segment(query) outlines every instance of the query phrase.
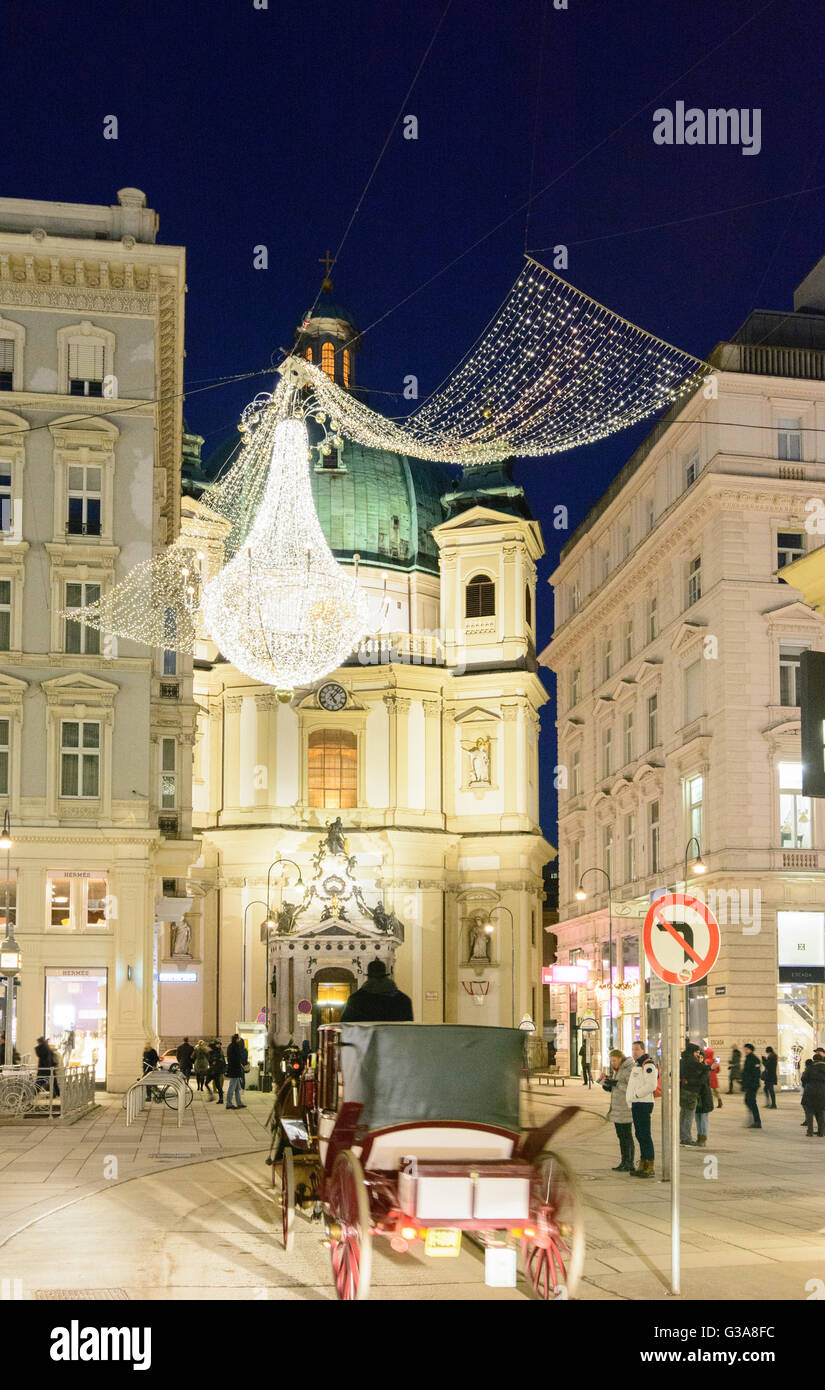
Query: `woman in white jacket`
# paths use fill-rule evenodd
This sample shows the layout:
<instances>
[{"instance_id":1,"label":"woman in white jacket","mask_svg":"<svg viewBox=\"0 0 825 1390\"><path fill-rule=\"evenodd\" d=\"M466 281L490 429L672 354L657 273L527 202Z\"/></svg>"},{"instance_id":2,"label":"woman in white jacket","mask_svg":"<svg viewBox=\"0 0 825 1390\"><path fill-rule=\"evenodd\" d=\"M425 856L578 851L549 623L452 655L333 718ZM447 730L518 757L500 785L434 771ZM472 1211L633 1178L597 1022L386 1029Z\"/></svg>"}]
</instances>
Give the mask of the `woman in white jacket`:
<instances>
[{"instance_id":1,"label":"woman in white jacket","mask_svg":"<svg viewBox=\"0 0 825 1390\"><path fill-rule=\"evenodd\" d=\"M639 1147L640 1157L638 1168L632 1170L632 1175L644 1178L654 1178L654 1167L655 1153L651 1133L651 1126L655 1095L658 1085L658 1068L645 1051L644 1045L637 1041L632 1046L634 1064L628 1080L626 1098L631 1110L633 1126Z\"/></svg>"}]
</instances>

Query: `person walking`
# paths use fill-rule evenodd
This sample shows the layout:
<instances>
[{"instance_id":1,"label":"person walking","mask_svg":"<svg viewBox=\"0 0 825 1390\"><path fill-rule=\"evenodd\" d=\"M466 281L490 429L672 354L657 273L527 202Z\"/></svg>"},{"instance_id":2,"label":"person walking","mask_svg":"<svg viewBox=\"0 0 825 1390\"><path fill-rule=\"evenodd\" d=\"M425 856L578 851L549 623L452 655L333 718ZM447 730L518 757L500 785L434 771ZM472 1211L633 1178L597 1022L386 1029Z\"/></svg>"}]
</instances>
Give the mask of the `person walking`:
<instances>
[{"instance_id":1,"label":"person walking","mask_svg":"<svg viewBox=\"0 0 825 1390\"><path fill-rule=\"evenodd\" d=\"M722 1102L719 1090L719 1082L720 1062L716 1059L714 1051L710 1046L704 1050L704 1060L709 1070L709 1083L713 1098L716 1104L716 1108L722 1108Z\"/></svg>"},{"instance_id":2,"label":"person walking","mask_svg":"<svg viewBox=\"0 0 825 1390\"><path fill-rule=\"evenodd\" d=\"M610 1095L610 1104L606 1118L614 1124L620 1149L620 1163L612 1169L616 1172L633 1172L635 1168L635 1156L632 1120L632 1113L627 1101L627 1086L634 1064L631 1058L627 1058L618 1048L610 1051L610 1071L601 1075L600 1084Z\"/></svg>"},{"instance_id":3,"label":"person walking","mask_svg":"<svg viewBox=\"0 0 825 1390\"><path fill-rule=\"evenodd\" d=\"M697 1060L703 1069L703 1080L696 1108L697 1142L698 1146L705 1146L707 1142L709 1125L709 1114L714 1110L714 1099L712 1087L713 1074L709 1065L705 1059L705 1052L698 1044L695 1048L695 1053Z\"/></svg>"},{"instance_id":4,"label":"person walking","mask_svg":"<svg viewBox=\"0 0 825 1390\"><path fill-rule=\"evenodd\" d=\"M632 1046L634 1063L627 1082L626 1099L631 1111L633 1128L639 1145L640 1157L638 1167L631 1171L631 1175L641 1178L654 1178L655 1153L651 1133L651 1125L656 1093L659 1088L658 1066L648 1055L641 1041L635 1041Z\"/></svg>"},{"instance_id":5,"label":"person walking","mask_svg":"<svg viewBox=\"0 0 825 1390\"><path fill-rule=\"evenodd\" d=\"M37 1090L49 1090L50 1084L54 1087L52 1093L56 1096L60 1095L57 1080L57 1058L48 1041L44 1036L37 1039L35 1053L38 1063L35 1084Z\"/></svg>"},{"instance_id":6,"label":"person walking","mask_svg":"<svg viewBox=\"0 0 825 1390\"><path fill-rule=\"evenodd\" d=\"M341 1023L370 1022L413 1022L412 1000L406 994L399 990L394 981L388 976L385 963L374 957L367 966L367 978L363 986L351 994L341 1015Z\"/></svg>"},{"instance_id":7,"label":"person walking","mask_svg":"<svg viewBox=\"0 0 825 1390\"><path fill-rule=\"evenodd\" d=\"M182 1074L187 1083L192 1072L194 1052L195 1050L189 1041L188 1037L184 1037L181 1043L176 1050L176 1058Z\"/></svg>"},{"instance_id":8,"label":"person walking","mask_svg":"<svg viewBox=\"0 0 825 1390\"><path fill-rule=\"evenodd\" d=\"M778 1066L778 1057L772 1046L767 1046L765 1055L761 1058L763 1069L762 1078L764 1085L764 1090L768 1103L768 1108L777 1109L775 1093L775 1088L777 1084Z\"/></svg>"},{"instance_id":9,"label":"person walking","mask_svg":"<svg viewBox=\"0 0 825 1390\"><path fill-rule=\"evenodd\" d=\"M226 1071L226 1059L223 1053L221 1044L219 1040L215 1040L210 1047L209 1056L209 1066L207 1076L207 1089L210 1101L212 1098L210 1086L214 1084L218 1104L224 1104L223 1089L223 1077Z\"/></svg>"},{"instance_id":10,"label":"person walking","mask_svg":"<svg viewBox=\"0 0 825 1390\"><path fill-rule=\"evenodd\" d=\"M729 1080L728 1094L733 1094L734 1083L741 1083L742 1068L741 1061L741 1051L735 1044L732 1049L728 1065L728 1082Z\"/></svg>"},{"instance_id":11,"label":"person walking","mask_svg":"<svg viewBox=\"0 0 825 1390\"><path fill-rule=\"evenodd\" d=\"M592 1088L592 1072L588 1054L588 1045L586 1037L583 1041L579 1051L579 1056L581 1064L583 1080L583 1084L589 1088Z\"/></svg>"},{"instance_id":12,"label":"person walking","mask_svg":"<svg viewBox=\"0 0 825 1390\"><path fill-rule=\"evenodd\" d=\"M204 1040L200 1039L194 1049L193 1060L193 1069L197 1084L197 1091L203 1091L209 1067L209 1051Z\"/></svg>"},{"instance_id":13,"label":"person walking","mask_svg":"<svg viewBox=\"0 0 825 1390\"><path fill-rule=\"evenodd\" d=\"M752 1044L744 1044L744 1063L742 1075L742 1085L745 1097L745 1103L753 1118L750 1128L761 1130L762 1126L757 1103L757 1097L761 1080L761 1073L759 1059Z\"/></svg>"},{"instance_id":14,"label":"person walking","mask_svg":"<svg viewBox=\"0 0 825 1390\"><path fill-rule=\"evenodd\" d=\"M697 1142L692 1139L693 1118L697 1108L704 1081L705 1070L704 1062L699 1063L694 1044L687 1044L680 1057L679 1073L680 1081L679 1099L680 1111L679 1122L680 1144L684 1146L693 1146Z\"/></svg>"},{"instance_id":15,"label":"person walking","mask_svg":"<svg viewBox=\"0 0 825 1390\"><path fill-rule=\"evenodd\" d=\"M802 1103L805 1115L807 1136L812 1137L814 1133L813 1125L815 1120L817 1137L825 1137L825 1060L815 1055L805 1069L802 1078Z\"/></svg>"},{"instance_id":16,"label":"person walking","mask_svg":"<svg viewBox=\"0 0 825 1390\"><path fill-rule=\"evenodd\" d=\"M226 1110L247 1108L241 1101L241 1097L243 1074L243 1056L242 1045L238 1033L232 1035L226 1054L226 1073L228 1081L228 1086L226 1100Z\"/></svg>"},{"instance_id":17,"label":"person walking","mask_svg":"<svg viewBox=\"0 0 825 1390\"><path fill-rule=\"evenodd\" d=\"M155 1047L153 1040L147 1038L142 1056L143 1076L158 1068L159 1059L159 1055ZM147 1087L147 1094L149 1099L155 1101L162 1101L162 1097L159 1090L154 1087Z\"/></svg>"}]
</instances>

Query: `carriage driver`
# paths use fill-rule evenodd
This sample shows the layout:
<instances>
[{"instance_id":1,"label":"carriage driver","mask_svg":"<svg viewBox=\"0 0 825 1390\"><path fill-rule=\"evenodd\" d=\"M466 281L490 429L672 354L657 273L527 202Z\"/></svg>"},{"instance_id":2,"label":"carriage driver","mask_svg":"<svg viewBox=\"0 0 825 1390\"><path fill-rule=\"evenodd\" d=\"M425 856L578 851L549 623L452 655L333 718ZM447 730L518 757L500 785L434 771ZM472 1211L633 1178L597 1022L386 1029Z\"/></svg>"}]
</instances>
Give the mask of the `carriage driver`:
<instances>
[{"instance_id":1,"label":"carriage driver","mask_svg":"<svg viewBox=\"0 0 825 1390\"><path fill-rule=\"evenodd\" d=\"M341 1023L371 1023L401 1021L413 1021L412 1001L406 994L400 991L392 979L388 977L385 962L376 958L369 961L367 969L367 979L362 987L350 995L341 1016Z\"/></svg>"}]
</instances>

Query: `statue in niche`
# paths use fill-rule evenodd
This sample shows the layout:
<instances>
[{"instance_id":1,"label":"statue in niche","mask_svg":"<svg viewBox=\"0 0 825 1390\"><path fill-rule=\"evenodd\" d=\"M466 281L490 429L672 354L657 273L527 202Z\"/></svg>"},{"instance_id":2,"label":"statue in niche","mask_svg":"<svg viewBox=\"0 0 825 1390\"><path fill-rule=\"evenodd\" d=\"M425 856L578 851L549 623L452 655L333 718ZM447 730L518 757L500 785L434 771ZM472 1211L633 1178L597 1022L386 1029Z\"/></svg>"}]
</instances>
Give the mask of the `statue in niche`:
<instances>
[{"instance_id":1,"label":"statue in niche","mask_svg":"<svg viewBox=\"0 0 825 1390\"><path fill-rule=\"evenodd\" d=\"M278 933L283 935L290 934L293 928L295 915L297 910L297 906L287 901L283 901L278 911L277 918L277 925Z\"/></svg>"},{"instance_id":2,"label":"statue in niche","mask_svg":"<svg viewBox=\"0 0 825 1390\"><path fill-rule=\"evenodd\" d=\"M382 900L379 900L372 912L374 922L379 931L386 935L391 936L403 943L404 939L404 926L393 911L387 913Z\"/></svg>"},{"instance_id":3,"label":"statue in niche","mask_svg":"<svg viewBox=\"0 0 825 1390\"><path fill-rule=\"evenodd\" d=\"M490 785L490 739L486 737L479 737L469 751L472 776L471 780L472 784Z\"/></svg>"},{"instance_id":4,"label":"statue in niche","mask_svg":"<svg viewBox=\"0 0 825 1390\"><path fill-rule=\"evenodd\" d=\"M484 915L477 914L470 922L469 929L469 960L473 963L491 963L491 935L484 930Z\"/></svg>"},{"instance_id":5,"label":"statue in niche","mask_svg":"<svg viewBox=\"0 0 825 1390\"><path fill-rule=\"evenodd\" d=\"M184 919L171 925L171 957L189 957L191 953L191 927Z\"/></svg>"},{"instance_id":6,"label":"statue in niche","mask_svg":"<svg viewBox=\"0 0 825 1390\"><path fill-rule=\"evenodd\" d=\"M334 854L348 855L347 847L345 842L341 817L339 816L329 824L326 840L326 848L329 853Z\"/></svg>"}]
</instances>

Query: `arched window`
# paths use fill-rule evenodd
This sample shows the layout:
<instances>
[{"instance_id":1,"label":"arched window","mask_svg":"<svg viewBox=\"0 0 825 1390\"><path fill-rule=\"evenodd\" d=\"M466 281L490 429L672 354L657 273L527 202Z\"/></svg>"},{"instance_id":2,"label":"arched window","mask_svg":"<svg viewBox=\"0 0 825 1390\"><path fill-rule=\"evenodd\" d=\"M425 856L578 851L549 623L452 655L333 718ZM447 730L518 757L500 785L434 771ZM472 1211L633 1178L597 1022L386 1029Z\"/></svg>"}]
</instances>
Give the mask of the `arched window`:
<instances>
[{"instance_id":1,"label":"arched window","mask_svg":"<svg viewBox=\"0 0 825 1390\"><path fill-rule=\"evenodd\" d=\"M343 361L343 383L345 388L348 388L350 383L350 373L351 369L350 360L350 351L345 349L342 355Z\"/></svg>"},{"instance_id":2,"label":"arched window","mask_svg":"<svg viewBox=\"0 0 825 1390\"><path fill-rule=\"evenodd\" d=\"M354 808L357 804L357 743L355 733L341 729L321 729L310 733L308 741L308 800L311 807L330 809Z\"/></svg>"},{"instance_id":3,"label":"arched window","mask_svg":"<svg viewBox=\"0 0 825 1390\"><path fill-rule=\"evenodd\" d=\"M495 582L486 575L480 574L469 579L466 587L465 606L465 618L473 618L491 616L495 614Z\"/></svg>"},{"instance_id":4,"label":"arched window","mask_svg":"<svg viewBox=\"0 0 825 1390\"><path fill-rule=\"evenodd\" d=\"M529 584L525 586L525 622L528 627L532 627L532 596Z\"/></svg>"},{"instance_id":5,"label":"arched window","mask_svg":"<svg viewBox=\"0 0 825 1390\"><path fill-rule=\"evenodd\" d=\"M335 351L334 344L330 341L326 341L322 344L321 355L321 367L323 371L330 379L334 381L335 373Z\"/></svg>"}]
</instances>

